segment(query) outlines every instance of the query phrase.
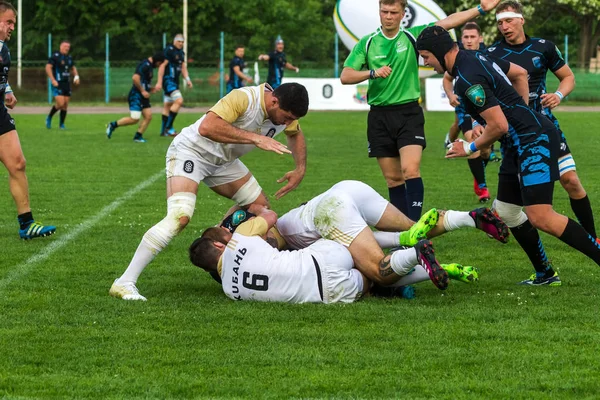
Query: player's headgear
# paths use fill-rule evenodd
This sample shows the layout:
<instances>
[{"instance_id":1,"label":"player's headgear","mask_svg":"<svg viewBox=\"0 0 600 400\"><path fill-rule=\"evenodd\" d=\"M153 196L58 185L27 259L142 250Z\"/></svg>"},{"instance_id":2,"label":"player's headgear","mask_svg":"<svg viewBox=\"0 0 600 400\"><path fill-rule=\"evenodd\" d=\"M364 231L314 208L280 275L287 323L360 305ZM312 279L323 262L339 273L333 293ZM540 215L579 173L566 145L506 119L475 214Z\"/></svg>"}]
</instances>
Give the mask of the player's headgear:
<instances>
[{"instance_id":1,"label":"player's headgear","mask_svg":"<svg viewBox=\"0 0 600 400\"><path fill-rule=\"evenodd\" d=\"M275 44L282 43L284 43L284 41L280 35L278 35L275 41Z\"/></svg>"},{"instance_id":2,"label":"player's headgear","mask_svg":"<svg viewBox=\"0 0 600 400\"><path fill-rule=\"evenodd\" d=\"M430 51L440 63L443 69L446 71L444 56L454 47L455 43L448 32L442 27L434 25L423 30L419 36L416 43L417 50L423 50Z\"/></svg>"},{"instance_id":3,"label":"player's headgear","mask_svg":"<svg viewBox=\"0 0 600 400\"><path fill-rule=\"evenodd\" d=\"M237 228L240 224L255 216L256 215L244 210L236 210L231 214L224 219L220 226L227 229L233 234Z\"/></svg>"}]
</instances>

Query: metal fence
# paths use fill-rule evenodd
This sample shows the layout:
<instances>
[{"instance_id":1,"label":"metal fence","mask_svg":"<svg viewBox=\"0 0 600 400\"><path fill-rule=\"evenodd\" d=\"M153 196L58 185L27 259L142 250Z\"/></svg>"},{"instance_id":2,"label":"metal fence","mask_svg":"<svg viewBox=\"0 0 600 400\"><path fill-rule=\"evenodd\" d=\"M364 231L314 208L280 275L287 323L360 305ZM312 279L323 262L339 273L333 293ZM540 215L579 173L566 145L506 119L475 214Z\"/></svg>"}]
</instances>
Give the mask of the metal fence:
<instances>
[{"instance_id":1,"label":"metal fence","mask_svg":"<svg viewBox=\"0 0 600 400\"><path fill-rule=\"evenodd\" d=\"M72 97L74 102L93 103L125 103L132 84L132 77L139 60L121 61L98 60L90 61L75 60L81 79L81 85L77 86L72 85L73 92ZM220 51L212 55L203 54L201 60L192 50L188 60L188 69L194 85L193 89L186 89L184 84L180 85L187 106L209 105L220 99L229 70L228 65L234 51L224 50L233 47L235 43L243 43L242 38L224 34L213 40L221 42ZM600 57L583 66L576 65L576 54L570 54L568 42L559 38L553 38L558 47L568 59L571 66L575 73L577 85L576 90L568 97L567 102L579 102L600 103ZM22 60L22 88L16 88L16 67L11 68L9 79L21 104L26 103L44 103L50 101L48 80L45 73L47 59L34 61ZM320 78L328 78L337 77L342 67L347 50L340 48L335 37L331 38L332 54L320 62L298 59L292 60L294 64L300 67L300 74L296 75L293 71L284 71L289 76ZM258 52L254 49L247 49L246 58L250 76L254 75L254 63ZM559 85L555 75L548 73L548 89L553 90ZM267 62L258 62L261 81L265 80L267 73ZM161 102L161 94L157 93L151 97L155 103ZM157 49L167 40L163 35L162 43L158 43Z\"/></svg>"}]
</instances>

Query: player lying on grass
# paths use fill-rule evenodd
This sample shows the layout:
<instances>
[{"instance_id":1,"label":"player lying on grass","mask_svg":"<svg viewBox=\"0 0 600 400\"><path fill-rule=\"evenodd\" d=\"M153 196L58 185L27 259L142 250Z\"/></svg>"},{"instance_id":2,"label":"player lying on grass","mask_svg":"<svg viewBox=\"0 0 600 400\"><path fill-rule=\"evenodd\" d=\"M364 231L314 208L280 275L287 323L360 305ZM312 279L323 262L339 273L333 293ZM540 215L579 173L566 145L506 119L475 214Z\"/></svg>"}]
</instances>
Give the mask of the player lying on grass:
<instances>
[{"instance_id":1,"label":"player lying on grass","mask_svg":"<svg viewBox=\"0 0 600 400\"><path fill-rule=\"evenodd\" d=\"M411 272L414 265L407 271L407 266L402 264L400 252L396 252L391 256L385 256L382 249L400 246L415 246L419 240L433 237L458 228L468 226L477 227L502 242L506 242L508 235L508 229L489 209L481 208L470 212L448 211L440 213L435 209L430 210L415 224L368 185L358 181L342 181L324 193L315 197L307 203L285 214L279 219L275 233L279 240L279 248L301 249L307 247L321 238L333 240L347 247L353 258L356 267L372 281L383 286L394 284L399 278ZM439 287L443 289L447 284L447 275L438 271L439 279L435 278L436 271L426 270L418 270L409 275L418 281L430 278ZM456 266L448 265L450 277L461 280L464 276L464 271ZM214 235L212 239L218 239L219 228L208 228L202 236ZM232 221L226 217L226 225L231 225ZM377 228L379 232L373 232L370 227Z\"/></svg>"},{"instance_id":2,"label":"player lying on grass","mask_svg":"<svg viewBox=\"0 0 600 400\"><path fill-rule=\"evenodd\" d=\"M346 247L334 241L320 238L302 250L279 250L266 241L267 234L277 220L276 212L263 208L255 207L257 214L239 225L233 234L223 227L212 228L212 233L196 240L190 247L189 254L193 264L211 273L217 272L222 281L223 292L233 300L248 300L298 303L313 302L333 303L338 302L350 303L359 299L370 290L372 283L367 277L354 267L352 256ZM433 275L432 280L438 284L447 284L448 277L435 258L430 240L420 240L414 248L395 251L393 255L402 267L404 276L416 267L423 268L416 263L421 262ZM392 255L388 255L385 262L389 263ZM396 274L395 280L402 278ZM425 276L430 279L426 271Z\"/></svg>"}]
</instances>

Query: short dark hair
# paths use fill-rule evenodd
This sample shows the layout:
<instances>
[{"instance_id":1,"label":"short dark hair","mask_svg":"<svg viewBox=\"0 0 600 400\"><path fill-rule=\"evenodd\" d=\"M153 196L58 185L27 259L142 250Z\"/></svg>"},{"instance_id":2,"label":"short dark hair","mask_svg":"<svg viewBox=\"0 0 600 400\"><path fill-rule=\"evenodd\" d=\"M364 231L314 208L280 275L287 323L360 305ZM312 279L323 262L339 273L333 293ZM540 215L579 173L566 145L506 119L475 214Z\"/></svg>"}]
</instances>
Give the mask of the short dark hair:
<instances>
[{"instance_id":1,"label":"short dark hair","mask_svg":"<svg viewBox=\"0 0 600 400\"><path fill-rule=\"evenodd\" d=\"M290 112L297 118L302 118L308 113L309 100L308 93L305 87L298 83L284 83L274 90L273 94L279 101L279 105L282 110Z\"/></svg>"},{"instance_id":2,"label":"short dark hair","mask_svg":"<svg viewBox=\"0 0 600 400\"><path fill-rule=\"evenodd\" d=\"M241 44L239 44L235 46L235 50L242 48L245 48L245 46Z\"/></svg>"},{"instance_id":3,"label":"short dark hair","mask_svg":"<svg viewBox=\"0 0 600 400\"><path fill-rule=\"evenodd\" d=\"M6 1L1 0L0 3L0 14L2 14L6 12L7 10L11 10L12 11L17 15L17 11L14 6L10 3Z\"/></svg>"},{"instance_id":4,"label":"short dark hair","mask_svg":"<svg viewBox=\"0 0 600 400\"><path fill-rule=\"evenodd\" d=\"M468 22L463 26L462 31L463 32L466 30L477 30L480 36L481 34L481 29L477 23L475 22Z\"/></svg>"},{"instance_id":5,"label":"short dark hair","mask_svg":"<svg viewBox=\"0 0 600 400\"><path fill-rule=\"evenodd\" d=\"M220 242L224 244L228 244L227 243L225 239L226 232L223 228L219 227L211 227L209 228L208 228L202 233L201 238L208 238L216 242Z\"/></svg>"},{"instance_id":6,"label":"short dark hair","mask_svg":"<svg viewBox=\"0 0 600 400\"><path fill-rule=\"evenodd\" d=\"M195 240L191 245L189 249L189 257L192 264L209 272L217 270L217 266L220 255L219 250L214 245L215 241L207 237L202 237Z\"/></svg>"},{"instance_id":7,"label":"short dark hair","mask_svg":"<svg viewBox=\"0 0 600 400\"><path fill-rule=\"evenodd\" d=\"M399 3L402 8L405 9L406 9L407 5L407 0L379 0L379 6L384 5L393 5Z\"/></svg>"},{"instance_id":8,"label":"short dark hair","mask_svg":"<svg viewBox=\"0 0 600 400\"><path fill-rule=\"evenodd\" d=\"M153 63L160 63L164 62L166 58L163 52L161 51L154 53L152 57Z\"/></svg>"},{"instance_id":9,"label":"short dark hair","mask_svg":"<svg viewBox=\"0 0 600 400\"><path fill-rule=\"evenodd\" d=\"M70 40L66 39L62 39L64 40L61 40L60 45L62 45L64 43L71 44Z\"/></svg>"},{"instance_id":10,"label":"short dark hair","mask_svg":"<svg viewBox=\"0 0 600 400\"><path fill-rule=\"evenodd\" d=\"M497 14L508 9L508 8L512 8L516 13L521 13L522 15L523 9L522 4L519 2L515 0L506 0L502 2L496 7L496 14Z\"/></svg>"}]
</instances>

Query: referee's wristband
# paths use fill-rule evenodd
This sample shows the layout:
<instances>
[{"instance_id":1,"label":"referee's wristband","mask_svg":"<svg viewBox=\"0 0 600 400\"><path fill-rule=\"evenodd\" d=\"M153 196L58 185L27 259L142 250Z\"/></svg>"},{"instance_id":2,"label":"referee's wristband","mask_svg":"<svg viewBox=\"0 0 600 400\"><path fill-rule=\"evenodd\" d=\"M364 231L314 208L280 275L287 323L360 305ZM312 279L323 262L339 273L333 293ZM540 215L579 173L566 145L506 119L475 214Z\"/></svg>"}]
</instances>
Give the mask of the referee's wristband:
<instances>
[{"instance_id":1,"label":"referee's wristband","mask_svg":"<svg viewBox=\"0 0 600 400\"><path fill-rule=\"evenodd\" d=\"M376 78L375 74L375 70L371 69L373 70L370 70L370 74L369 79L374 79Z\"/></svg>"},{"instance_id":2,"label":"referee's wristband","mask_svg":"<svg viewBox=\"0 0 600 400\"><path fill-rule=\"evenodd\" d=\"M479 13L479 14L483 16L486 15L486 11L482 8L481 4L477 6L477 10Z\"/></svg>"},{"instance_id":3,"label":"referee's wristband","mask_svg":"<svg viewBox=\"0 0 600 400\"><path fill-rule=\"evenodd\" d=\"M559 98L562 101L564 97L564 95L562 94L563 93L557 90L555 93Z\"/></svg>"}]
</instances>

